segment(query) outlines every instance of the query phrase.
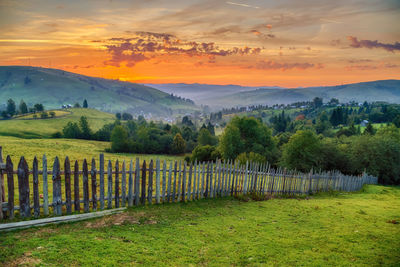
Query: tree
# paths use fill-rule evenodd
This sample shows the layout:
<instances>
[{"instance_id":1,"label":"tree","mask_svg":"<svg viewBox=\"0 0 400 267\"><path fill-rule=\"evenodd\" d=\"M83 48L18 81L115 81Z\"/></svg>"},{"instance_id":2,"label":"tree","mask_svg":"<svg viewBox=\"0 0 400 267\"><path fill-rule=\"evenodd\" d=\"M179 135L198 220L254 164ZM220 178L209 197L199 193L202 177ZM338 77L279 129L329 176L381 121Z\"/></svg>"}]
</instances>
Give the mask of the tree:
<instances>
[{"instance_id":1,"label":"tree","mask_svg":"<svg viewBox=\"0 0 400 267\"><path fill-rule=\"evenodd\" d=\"M366 127L364 131L364 134L374 135L376 131L373 126L371 122L369 122Z\"/></svg>"},{"instance_id":2,"label":"tree","mask_svg":"<svg viewBox=\"0 0 400 267\"><path fill-rule=\"evenodd\" d=\"M277 159L277 153L278 153L275 141L273 140L271 130L268 128L258 120L254 118L242 117L234 117L225 128L224 132L221 136L219 144L219 149L222 154L224 159L229 159L233 160L240 154L244 152L254 152L262 155L271 163L275 163Z\"/></svg>"},{"instance_id":3,"label":"tree","mask_svg":"<svg viewBox=\"0 0 400 267\"><path fill-rule=\"evenodd\" d=\"M180 154L184 153L186 147L186 143L184 139L183 138L180 133L178 133L174 136L172 146L172 150L173 154Z\"/></svg>"},{"instance_id":4,"label":"tree","mask_svg":"<svg viewBox=\"0 0 400 267\"><path fill-rule=\"evenodd\" d=\"M21 114L25 114L28 113L28 109L26 104L22 99L19 106L19 110Z\"/></svg>"},{"instance_id":5,"label":"tree","mask_svg":"<svg viewBox=\"0 0 400 267\"><path fill-rule=\"evenodd\" d=\"M45 119L49 117L47 116L49 116L47 112L41 112L40 115L41 119Z\"/></svg>"},{"instance_id":6,"label":"tree","mask_svg":"<svg viewBox=\"0 0 400 267\"><path fill-rule=\"evenodd\" d=\"M7 102L7 109L6 107L7 114L11 115L9 116L14 116L16 113L16 105L14 101L10 98Z\"/></svg>"},{"instance_id":7,"label":"tree","mask_svg":"<svg viewBox=\"0 0 400 267\"><path fill-rule=\"evenodd\" d=\"M203 146L208 145L215 146L217 142L217 138L210 133L208 129L204 128L202 128L199 132L198 138L198 143Z\"/></svg>"},{"instance_id":8,"label":"tree","mask_svg":"<svg viewBox=\"0 0 400 267\"><path fill-rule=\"evenodd\" d=\"M79 103L75 103L74 106L74 108L80 108L80 104Z\"/></svg>"},{"instance_id":9,"label":"tree","mask_svg":"<svg viewBox=\"0 0 400 267\"><path fill-rule=\"evenodd\" d=\"M127 131L123 126L119 125L113 128L111 135L111 150L114 152L129 152L128 133Z\"/></svg>"},{"instance_id":10,"label":"tree","mask_svg":"<svg viewBox=\"0 0 400 267\"><path fill-rule=\"evenodd\" d=\"M313 106L316 108L318 108L322 106L323 104L323 99L319 97L315 97L313 100Z\"/></svg>"},{"instance_id":11,"label":"tree","mask_svg":"<svg viewBox=\"0 0 400 267\"><path fill-rule=\"evenodd\" d=\"M121 117L121 113L116 113L116 118L119 120L121 120L122 116Z\"/></svg>"},{"instance_id":12,"label":"tree","mask_svg":"<svg viewBox=\"0 0 400 267\"><path fill-rule=\"evenodd\" d=\"M74 139L80 138L81 134L81 132L77 123L75 122L68 122L66 126L63 129L63 135L65 138L69 138ZM34 115L36 115L35 113Z\"/></svg>"},{"instance_id":13,"label":"tree","mask_svg":"<svg viewBox=\"0 0 400 267\"><path fill-rule=\"evenodd\" d=\"M122 115L122 120L132 120L133 118L133 116L131 114L127 113L124 112Z\"/></svg>"},{"instance_id":14,"label":"tree","mask_svg":"<svg viewBox=\"0 0 400 267\"><path fill-rule=\"evenodd\" d=\"M38 103L34 105L34 108L35 112L39 112L44 111L44 107L43 104L39 103Z\"/></svg>"},{"instance_id":15,"label":"tree","mask_svg":"<svg viewBox=\"0 0 400 267\"><path fill-rule=\"evenodd\" d=\"M84 99L82 107L84 108L88 108L88 103L86 99Z\"/></svg>"},{"instance_id":16,"label":"tree","mask_svg":"<svg viewBox=\"0 0 400 267\"><path fill-rule=\"evenodd\" d=\"M281 160L281 164L285 167L289 169L295 169L303 172L307 172L311 170L311 168L316 168L320 167L321 155L321 144L315 133L306 129L305 131L298 131L292 136L287 144L283 145L283 148Z\"/></svg>"},{"instance_id":17,"label":"tree","mask_svg":"<svg viewBox=\"0 0 400 267\"><path fill-rule=\"evenodd\" d=\"M89 124L86 117L85 116L81 116L79 123L81 134L81 138L83 139L90 140L92 136L92 132L90 128Z\"/></svg>"},{"instance_id":18,"label":"tree","mask_svg":"<svg viewBox=\"0 0 400 267\"><path fill-rule=\"evenodd\" d=\"M236 160L240 162L241 165L245 165L247 163L245 162L259 163L263 164L266 163L266 159L264 156L257 153L251 152L247 153L246 152L239 154Z\"/></svg>"},{"instance_id":19,"label":"tree","mask_svg":"<svg viewBox=\"0 0 400 267\"><path fill-rule=\"evenodd\" d=\"M50 111L49 114L51 118L54 118L56 114L54 111Z\"/></svg>"}]
</instances>

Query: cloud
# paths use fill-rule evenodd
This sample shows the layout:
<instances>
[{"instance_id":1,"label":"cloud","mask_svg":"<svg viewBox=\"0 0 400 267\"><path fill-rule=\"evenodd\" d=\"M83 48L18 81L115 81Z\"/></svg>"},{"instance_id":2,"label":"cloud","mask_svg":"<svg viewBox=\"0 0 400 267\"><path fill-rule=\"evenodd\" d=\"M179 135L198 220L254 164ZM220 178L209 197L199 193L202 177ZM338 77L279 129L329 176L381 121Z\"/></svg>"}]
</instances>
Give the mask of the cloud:
<instances>
[{"instance_id":1,"label":"cloud","mask_svg":"<svg viewBox=\"0 0 400 267\"><path fill-rule=\"evenodd\" d=\"M292 69L296 69L303 70L313 68L320 69L324 67L323 64L317 63L319 64L310 63L306 62L302 63L284 63L272 61L267 61L263 60L258 62L253 66L249 66L246 68L251 68L265 70L283 70L283 71Z\"/></svg>"},{"instance_id":2,"label":"cloud","mask_svg":"<svg viewBox=\"0 0 400 267\"><path fill-rule=\"evenodd\" d=\"M346 66L346 70L350 70L348 71L355 70L370 70L385 69L389 69L396 68L400 67L400 66L396 64L386 63L379 63L381 64L373 65L352 65Z\"/></svg>"},{"instance_id":3,"label":"cloud","mask_svg":"<svg viewBox=\"0 0 400 267\"><path fill-rule=\"evenodd\" d=\"M229 2L230 1L226 2L227 4L239 6L244 7L250 8L259 9L259 7L246 4L241 3Z\"/></svg>"},{"instance_id":4,"label":"cloud","mask_svg":"<svg viewBox=\"0 0 400 267\"><path fill-rule=\"evenodd\" d=\"M381 48L386 50L390 52L400 51L400 42L396 42L393 44L389 44L378 42L377 40L371 41L373 40L358 40L357 37L352 36L348 36L347 39L351 42L350 46L354 48L367 48L371 49L376 48Z\"/></svg>"},{"instance_id":5,"label":"cloud","mask_svg":"<svg viewBox=\"0 0 400 267\"><path fill-rule=\"evenodd\" d=\"M129 68L140 62L165 55L177 55L206 57L213 62L215 62L215 57L224 57L234 55L238 55L242 56L247 55L255 55L261 53L261 48L251 48L246 46L241 48L235 47L227 49L223 49L213 42L199 42L182 40L171 34L164 33L142 32L135 32L133 36L129 38L123 38L121 37L108 39L105 47L107 52L111 55L111 59L104 62L107 65L120 66L120 64L124 62Z\"/></svg>"}]
</instances>

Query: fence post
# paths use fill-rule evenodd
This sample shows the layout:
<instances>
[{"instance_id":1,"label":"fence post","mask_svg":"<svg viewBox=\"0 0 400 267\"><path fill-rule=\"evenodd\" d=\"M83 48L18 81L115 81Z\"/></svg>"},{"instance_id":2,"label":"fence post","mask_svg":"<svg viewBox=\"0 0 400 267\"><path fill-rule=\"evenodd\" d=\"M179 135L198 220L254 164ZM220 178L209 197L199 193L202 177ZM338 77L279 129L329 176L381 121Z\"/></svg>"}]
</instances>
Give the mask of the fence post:
<instances>
[{"instance_id":1,"label":"fence post","mask_svg":"<svg viewBox=\"0 0 400 267\"><path fill-rule=\"evenodd\" d=\"M75 212L80 212L80 203L79 186L79 165L77 159L74 164L74 208Z\"/></svg>"},{"instance_id":2,"label":"fence post","mask_svg":"<svg viewBox=\"0 0 400 267\"><path fill-rule=\"evenodd\" d=\"M108 162L107 174L108 178L108 189L107 196L108 194L107 200L108 200L107 204L107 208L110 209L112 208L112 164L110 159Z\"/></svg>"},{"instance_id":3,"label":"fence post","mask_svg":"<svg viewBox=\"0 0 400 267\"><path fill-rule=\"evenodd\" d=\"M64 167L65 186L66 205L66 208L67 214L71 214L72 210L71 191L71 177L70 162L68 156L65 158Z\"/></svg>"},{"instance_id":4,"label":"fence post","mask_svg":"<svg viewBox=\"0 0 400 267\"><path fill-rule=\"evenodd\" d=\"M115 167L115 208L119 208L120 201L119 200L119 162L120 161L116 160Z\"/></svg>"},{"instance_id":5,"label":"fence post","mask_svg":"<svg viewBox=\"0 0 400 267\"><path fill-rule=\"evenodd\" d=\"M124 159L122 166L121 189L122 190L121 195L121 203L122 207L125 207L126 205L126 164Z\"/></svg>"},{"instance_id":6,"label":"fence post","mask_svg":"<svg viewBox=\"0 0 400 267\"><path fill-rule=\"evenodd\" d=\"M145 205L146 195L146 162L144 159L142 167L142 175L141 194L141 204L144 205Z\"/></svg>"},{"instance_id":7,"label":"fence post","mask_svg":"<svg viewBox=\"0 0 400 267\"><path fill-rule=\"evenodd\" d=\"M62 206L61 187L61 180L60 169L60 165L58 157L56 157L53 166L52 178L53 182L53 204L54 214L57 215L61 215L62 213Z\"/></svg>"},{"instance_id":8,"label":"fence post","mask_svg":"<svg viewBox=\"0 0 400 267\"><path fill-rule=\"evenodd\" d=\"M33 173L33 191L34 199L33 197L34 203L34 217L37 218L40 216L40 212L39 195L39 187L38 168L38 161L36 156L34 157L32 173Z\"/></svg>"},{"instance_id":9,"label":"fence post","mask_svg":"<svg viewBox=\"0 0 400 267\"><path fill-rule=\"evenodd\" d=\"M139 196L140 190L140 163L139 158L136 158L135 167L135 186L134 190L135 198L135 205L138 206L139 204L139 200L140 200Z\"/></svg>"},{"instance_id":10,"label":"fence post","mask_svg":"<svg viewBox=\"0 0 400 267\"><path fill-rule=\"evenodd\" d=\"M82 169L83 185L83 189L84 207L84 212L89 212L89 195L88 176L88 170L87 163L86 159L84 159Z\"/></svg>"},{"instance_id":11,"label":"fence post","mask_svg":"<svg viewBox=\"0 0 400 267\"><path fill-rule=\"evenodd\" d=\"M149 175L148 188L148 192L147 196L148 202L151 206L152 202L153 188L153 160L151 160L149 166Z\"/></svg>"},{"instance_id":12,"label":"fence post","mask_svg":"<svg viewBox=\"0 0 400 267\"><path fill-rule=\"evenodd\" d=\"M172 180L172 176L173 164L171 161L170 163L168 175L168 179L167 196L167 202L169 203L171 199L171 192Z\"/></svg>"},{"instance_id":13,"label":"fence post","mask_svg":"<svg viewBox=\"0 0 400 267\"><path fill-rule=\"evenodd\" d=\"M102 152L100 155L100 163L99 161L100 167L99 166L100 174L100 208L102 210L104 210L104 200L105 196L104 183L104 155Z\"/></svg>"},{"instance_id":14,"label":"fence post","mask_svg":"<svg viewBox=\"0 0 400 267\"><path fill-rule=\"evenodd\" d=\"M167 180L166 171L167 166L166 164L166 160L164 160L163 163L163 169L162 186L162 202L164 203L166 199L166 192L167 182L166 178Z\"/></svg>"},{"instance_id":15,"label":"fence post","mask_svg":"<svg viewBox=\"0 0 400 267\"><path fill-rule=\"evenodd\" d=\"M29 170L28 165L24 157L22 156L19 163L18 168L18 178L19 196L20 216L23 218L27 217L31 217L30 199L29 196L30 191L29 186Z\"/></svg>"},{"instance_id":16,"label":"fence post","mask_svg":"<svg viewBox=\"0 0 400 267\"><path fill-rule=\"evenodd\" d=\"M156 159L156 203L159 204L160 204L160 160L158 159Z\"/></svg>"},{"instance_id":17,"label":"fence post","mask_svg":"<svg viewBox=\"0 0 400 267\"><path fill-rule=\"evenodd\" d=\"M13 168L13 164L11 160L11 158L8 154L6 161L6 169L8 185L8 209L9 219L13 219L14 217L14 181Z\"/></svg>"},{"instance_id":18,"label":"fence post","mask_svg":"<svg viewBox=\"0 0 400 267\"><path fill-rule=\"evenodd\" d=\"M97 210L97 173L95 160L96 159L92 158L91 169L91 177L92 201L92 210L95 211Z\"/></svg>"},{"instance_id":19,"label":"fence post","mask_svg":"<svg viewBox=\"0 0 400 267\"><path fill-rule=\"evenodd\" d=\"M133 206L133 162L131 158L130 163L129 172L128 193L128 206L131 207Z\"/></svg>"}]
</instances>

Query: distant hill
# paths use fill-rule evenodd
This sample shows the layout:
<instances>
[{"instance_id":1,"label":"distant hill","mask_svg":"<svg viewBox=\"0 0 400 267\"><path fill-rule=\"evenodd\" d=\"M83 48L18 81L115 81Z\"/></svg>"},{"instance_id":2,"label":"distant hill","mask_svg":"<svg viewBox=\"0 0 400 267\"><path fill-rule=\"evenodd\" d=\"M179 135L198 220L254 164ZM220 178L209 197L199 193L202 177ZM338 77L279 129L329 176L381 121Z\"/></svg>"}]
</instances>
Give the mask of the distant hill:
<instances>
[{"instance_id":1,"label":"distant hill","mask_svg":"<svg viewBox=\"0 0 400 267\"><path fill-rule=\"evenodd\" d=\"M392 103L400 103L400 80L380 80L382 81L364 82L337 86L297 88L293 89L276 87L264 87L260 88L254 87L246 87L235 85L182 84L172 84L152 85L165 92L175 92L180 95L189 97L194 100L198 104L204 104L216 109L225 107L255 105L260 104L267 105L280 104L287 104L300 101L306 101L311 100L315 97L322 97L326 101L334 97L339 99L342 102L357 101L355 102L374 101L384 101Z\"/></svg>"},{"instance_id":2,"label":"distant hill","mask_svg":"<svg viewBox=\"0 0 400 267\"><path fill-rule=\"evenodd\" d=\"M195 104L150 87L133 83L90 77L61 70L35 67L21 66L0 66L0 105L3 104L10 98L14 99L17 103L22 99L29 105L36 103L43 103L46 109L59 108L64 104L73 104L77 102L82 105L84 99L87 99L89 106L95 108L110 112L126 111L135 114L143 113L166 117L175 114L182 114L198 109Z\"/></svg>"}]
</instances>

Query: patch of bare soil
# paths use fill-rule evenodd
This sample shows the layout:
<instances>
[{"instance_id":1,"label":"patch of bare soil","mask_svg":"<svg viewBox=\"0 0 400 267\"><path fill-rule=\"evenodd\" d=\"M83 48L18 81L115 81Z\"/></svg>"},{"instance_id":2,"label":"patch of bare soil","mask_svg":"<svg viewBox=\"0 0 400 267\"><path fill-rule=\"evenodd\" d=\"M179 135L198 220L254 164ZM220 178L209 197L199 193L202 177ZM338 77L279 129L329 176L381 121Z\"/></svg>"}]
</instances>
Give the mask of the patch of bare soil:
<instances>
[{"instance_id":1,"label":"patch of bare soil","mask_svg":"<svg viewBox=\"0 0 400 267\"><path fill-rule=\"evenodd\" d=\"M40 264L41 262L41 260L32 257L32 252L25 252L22 256L10 262L5 264L5 266L13 267L16 266L35 266Z\"/></svg>"},{"instance_id":2,"label":"patch of bare soil","mask_svg":"<svg viewBox=\"0 0 400 267\"><path fill-rule=\"evenodd\" d=\"M133 224L140 224L141 222L147 224L157 224L157 221L153 220L143 220L143 217L145 217L145 213L139 213L131 214L127 212L123 212L123 213L116 214L100 218L93 221L87 222L84 227L93 228L100 228L114 225Z\"/></svg>"}]
</instances>

